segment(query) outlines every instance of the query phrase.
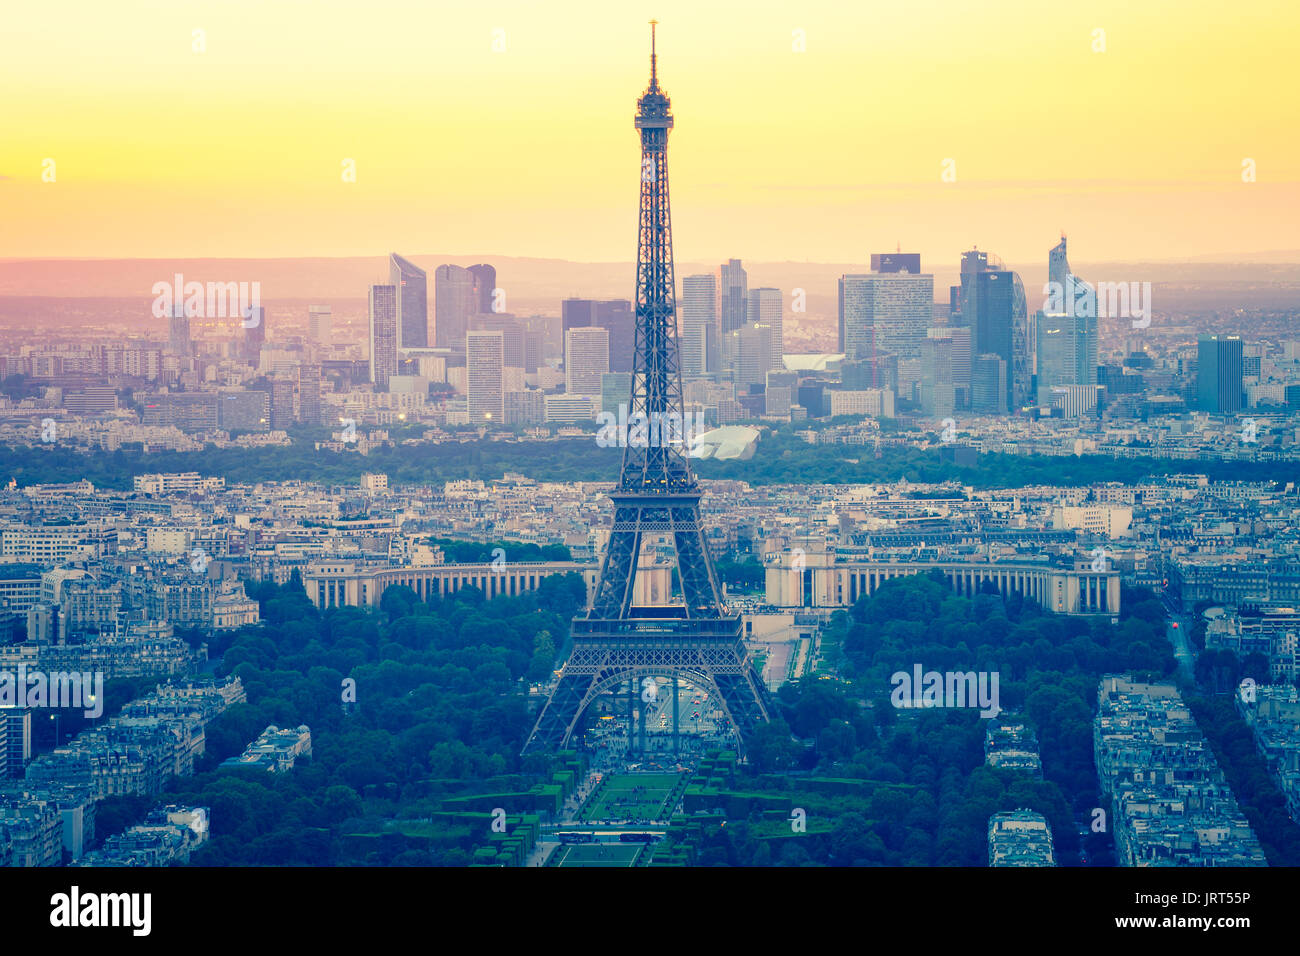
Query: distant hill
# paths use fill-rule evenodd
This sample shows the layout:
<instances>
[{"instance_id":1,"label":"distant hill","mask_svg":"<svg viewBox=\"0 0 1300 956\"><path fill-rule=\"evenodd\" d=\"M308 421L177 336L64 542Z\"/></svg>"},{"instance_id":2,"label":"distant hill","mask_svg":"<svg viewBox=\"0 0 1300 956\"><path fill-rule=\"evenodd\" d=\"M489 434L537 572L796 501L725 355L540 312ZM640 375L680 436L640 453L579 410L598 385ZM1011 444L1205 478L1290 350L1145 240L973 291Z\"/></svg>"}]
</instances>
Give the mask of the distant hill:
<instances>
[{"instance_id":1,"label":"distant hill","mask_svg":"<svg viewBox=\"0 0 1300 956\"><path fill-rule=\"evenodd\" d=\"M27 297L152 299L151 287L179 272L189 281L260 281L263 301L300 300L330 302L342 299L364 299L369 284L387 280L387 256L337 258L231 259L64 259L0 260L0 297ZM1149 281L1160 290L1155 309L1245 307L1294 308L1300 300L1300 253L1275 253L1293 261L1071 263L1077 274L1090 281ZM634 293L635 271L633 262L588 262L476 254L406 256L431 273L440 264L492 263L497 269L498 284L506 293L506 311L556 313L564 297L629 298ZM842 274L869 271L868 263L745 262L750 285L807 290L811 311L833 312L837 278ZM947 302L947 287L958 282L958 250L944 263L922 257L923 268L935 274L935 301ZM1022 275L1031 303L1039 298L1046 274L1046 255L1042 263L1008 263ZM677 277L716 270L718 262L682 261L676 262Z\"/></svg>"}]
</instances>

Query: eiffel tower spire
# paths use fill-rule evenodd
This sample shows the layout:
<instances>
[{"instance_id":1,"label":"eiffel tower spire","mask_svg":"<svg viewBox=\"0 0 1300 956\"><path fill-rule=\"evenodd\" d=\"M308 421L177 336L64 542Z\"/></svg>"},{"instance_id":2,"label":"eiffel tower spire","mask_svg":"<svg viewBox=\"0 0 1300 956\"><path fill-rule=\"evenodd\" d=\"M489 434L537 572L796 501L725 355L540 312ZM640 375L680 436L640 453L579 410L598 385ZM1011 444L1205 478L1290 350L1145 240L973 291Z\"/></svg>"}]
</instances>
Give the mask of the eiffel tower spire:
<instances>
[{"instance_id":1,"label":"eiffel tower spire","mask_svg":"<svg viewBox=\"0 0 1300 956\"><path fill-rule=\"evenodd\" d=\"M617 489L612 494L614 520L591 610L573 622L573 651L523 750L567 746L588 706L599 695L628 681L630 719L641 680L658 677L680 678L709 692L742 739L771 713L766 692L741 640L741 617L727 614L704 534L699 505L701 495L690 465L685 436L677 330L667 155L667 136L673 125L670 100L658 84L653 20L650 84L640 98L634 125L640 132L642 154L636 287L636 330L628 421L646 422L645 440L626 442ZM643 607L634 606L635 585L642 547L649 538L671 540L677 559L681 603ZM640 708L643 746L645 707Z\"/></svg>"}]
</instances>

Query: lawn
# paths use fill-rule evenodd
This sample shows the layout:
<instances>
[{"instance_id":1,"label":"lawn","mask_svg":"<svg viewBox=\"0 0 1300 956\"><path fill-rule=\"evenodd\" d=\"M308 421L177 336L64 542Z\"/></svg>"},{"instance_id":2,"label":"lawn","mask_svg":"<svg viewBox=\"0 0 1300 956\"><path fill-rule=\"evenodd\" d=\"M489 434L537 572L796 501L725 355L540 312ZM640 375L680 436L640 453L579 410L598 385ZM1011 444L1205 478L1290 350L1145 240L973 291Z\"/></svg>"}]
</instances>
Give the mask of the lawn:
<instances>
[{"instance_id":1,"label":"lawn","mask_svg":"<svg viewBox=\"0 0 1300 956\"><path fill-rule=\"evenodd\" d=\"M634 844L602 844L585 844L563 845L555 850L549 865L561 867L634 867L639 855L647 848Z\"/></svg>"},{"instance_id":2,"label":"lawn","mask_svg":"<svg viewBox=\"0 0 1300 956\"><path fill-rule=\"evenodd\" d=\"M655 820L665 818L674 808L665 805L677 785L681 775L676 773L610 774L587 800L580 813L580 820Z\"/></svg>"}]
</instances>

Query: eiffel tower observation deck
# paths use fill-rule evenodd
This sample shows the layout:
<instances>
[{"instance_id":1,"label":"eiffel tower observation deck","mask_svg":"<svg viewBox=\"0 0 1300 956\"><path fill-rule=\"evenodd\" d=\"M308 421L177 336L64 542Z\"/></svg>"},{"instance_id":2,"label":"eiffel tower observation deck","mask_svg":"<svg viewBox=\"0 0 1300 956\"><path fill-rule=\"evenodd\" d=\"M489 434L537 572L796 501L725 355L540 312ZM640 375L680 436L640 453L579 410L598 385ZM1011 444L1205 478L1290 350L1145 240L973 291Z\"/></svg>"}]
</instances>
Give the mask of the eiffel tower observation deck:
<instances>
[{"instance_id":1,"label":"eiffel tower observation deck","mask_svg":"<svg viewBox=\"0 0 1300 956\"><path fill-rule=\"evenodd\" d=\"M705 539L699 505L701 494L690 465L689 449L679 428L650 427L644 440L626 443L617 488L611 495L615 516L591 609L572 623L573 650L524 747L524 753L569 747L587 710L597 698L627 689L627 717L640 716L640 749L644 749L646 705L656 702L659 677L671 681L675 747L679 743L677 714L678 680L705 691L736 733L740 747L758 723L771 719L772 705L743 643L741 616L727 613ZM641 141L640 195L636 285L636 325L629 418L668 425L684 421L677 329L667 154L668 135L673 126L670 99L659 86L653 20L650 83L639 99L635 122ZM670 541L675 551L677 592L670 603L647 606L633 605L638 567L645 542ZM628 740L637 750L633 725Z\"/></svg>"}]
</instances>

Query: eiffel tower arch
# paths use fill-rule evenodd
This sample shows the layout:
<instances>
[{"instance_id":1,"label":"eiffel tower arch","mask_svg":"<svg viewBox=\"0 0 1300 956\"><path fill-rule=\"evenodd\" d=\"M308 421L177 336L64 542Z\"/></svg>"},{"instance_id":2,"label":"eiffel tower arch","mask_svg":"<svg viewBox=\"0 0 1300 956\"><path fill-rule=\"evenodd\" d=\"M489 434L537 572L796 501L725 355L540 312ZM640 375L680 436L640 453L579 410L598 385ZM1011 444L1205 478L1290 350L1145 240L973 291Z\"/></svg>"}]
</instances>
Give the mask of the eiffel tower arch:
<instances>
[{"instance_id":1,"label":"eiffel tower arch","mask_svg":"<svg viewBox=\"0 0 1300 956\"><path fill-rule=\"evenodd\" d=\"M688 445L679 430L651 427L644 440L625 444L618 485L611 496L614 507L613 523L591 609L572 623L573 650L524 747L523 753L567 747L585 712L599 696L625 683L634 688L647 676L684 680L715 697L743 745L756 726L772 718L773 706L743 642L741 616L725 613L698 506L702 496L690 466ZM658 86L653 21L650 85L639 100L635 124L640 133L642 153L636 292L636 325L629 421L684 422L678 345L666 143L673 124L669 98ZM647 606L634 605L636 576L644 544L653 539L670 541L675 554L681 603Z\"/></svg>"}]
</instances>

